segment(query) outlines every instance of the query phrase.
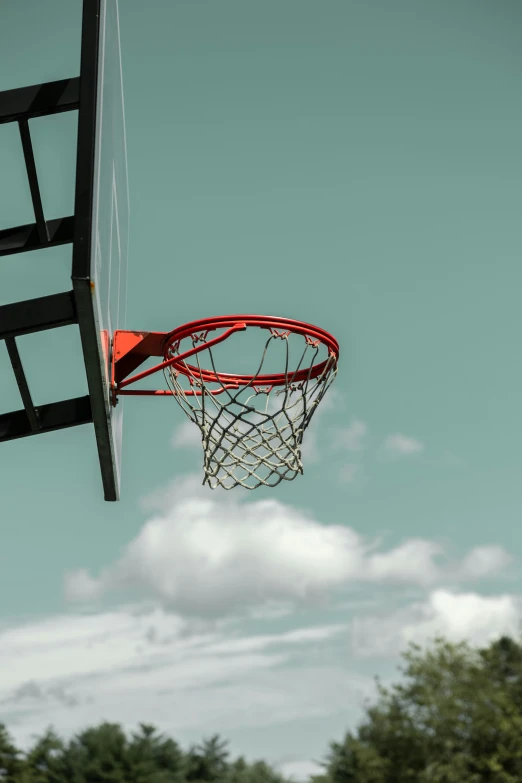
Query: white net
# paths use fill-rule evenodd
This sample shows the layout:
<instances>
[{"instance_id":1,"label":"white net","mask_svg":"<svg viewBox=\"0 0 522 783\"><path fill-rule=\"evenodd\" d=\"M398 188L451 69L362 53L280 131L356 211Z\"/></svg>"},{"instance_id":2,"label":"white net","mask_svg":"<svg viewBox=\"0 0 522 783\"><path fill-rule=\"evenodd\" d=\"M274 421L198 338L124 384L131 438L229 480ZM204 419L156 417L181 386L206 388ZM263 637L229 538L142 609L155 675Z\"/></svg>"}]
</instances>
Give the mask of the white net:
<instances>
[{"instance_id":1,"label":"white net","mask_svg":"<svg viewBox=\"0 0 522 783\"><path fill-rule=\"evenodd\" d=\"M325 346L302 335L270 329L257 370L249 382L218 373L212 347L205 348L194 356L195 365L183 363L182 371L173 364L164 369L165 379L175 398L187 415L200 428L204 455L204 482L213 489L220 486L227 490L239 485L250 490L262 486L275 486L283 480L291 480L303 472L301 448L304 433L317 407L337 374L337 359ZM270 351L276 341L282 341L284 345L283 384L271 386L265 381ZM170 346L168 358L173 358L183 352L179 342ZM192 346L206 341L207 334L191 335ZM294 365L290 360L290 340L295 347L299 361Z\"/></svg>"}]
</instances>

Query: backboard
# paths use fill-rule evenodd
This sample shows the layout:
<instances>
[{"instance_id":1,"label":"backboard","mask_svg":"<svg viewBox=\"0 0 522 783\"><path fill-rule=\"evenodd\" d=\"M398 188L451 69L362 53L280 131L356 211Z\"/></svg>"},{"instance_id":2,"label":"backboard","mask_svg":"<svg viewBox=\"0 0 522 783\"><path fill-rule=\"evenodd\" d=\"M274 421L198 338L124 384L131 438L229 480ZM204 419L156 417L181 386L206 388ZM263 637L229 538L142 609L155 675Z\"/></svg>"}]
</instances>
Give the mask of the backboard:
<instances>
[{"instance_id":1,"label":"backboard","mask_svg":"<svg viewBox=\"0 0 522 783\"><path fill-rule=\"evenodd\" d=\"M129 211L127 163L118 0L84 0L80 84L80 101L76 182L75 226L72 277L105 498L118 501L120 484L123 404L113 407L110 398L110 362L112 335L116 329L125 329Z\"/></svg>"}]
</instances>

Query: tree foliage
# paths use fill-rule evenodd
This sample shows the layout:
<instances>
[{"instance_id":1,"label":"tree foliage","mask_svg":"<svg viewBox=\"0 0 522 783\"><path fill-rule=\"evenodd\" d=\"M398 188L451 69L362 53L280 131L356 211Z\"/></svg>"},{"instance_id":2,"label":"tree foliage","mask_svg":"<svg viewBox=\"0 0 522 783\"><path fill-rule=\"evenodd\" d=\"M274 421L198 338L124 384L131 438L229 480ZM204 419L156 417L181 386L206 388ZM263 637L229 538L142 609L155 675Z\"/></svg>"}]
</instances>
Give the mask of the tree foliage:
<instances>
[{"instance_id":1,"label":"tree foliage","mask_svg":"<svg viewBox=\"0 0 522 783\"><path fill-rule=\"evenodd\" d=\"M504 637L482 650L476 650L464 643L454 645L438 638L433 647L425 652L413 644L405 655L401 681L388 689L378 683L378 701L367 708L365 718L355 733L347 733L342 743L331 743L325 766L330 783L520 783L522 779L522 647L511 639Z\"/></svg>"},{"instance_id":2,"label":"tree foliage","mask_svg":"<svg viewBox=\"0 0 522 783\"><path fill-rule=\"evenodd\" d=\"M26 783L26 774L27 770L25 760L22 756L21 752L17 749L12 740L7 729L4 724L0 724L0 780L4 783Z\"/></svg>"},{"instance_id":3,"label":"tree foliage","mask_svg":"<svg viewBox=\"0 0 522 783\"><path fill-rule=\"evenodd\" d=\"M202 744L191 747L188 753L185 774L186 780L192 783L198 783L206 781L223 781L226 775L228 768L228 761L229 753L227 747L228 743L220 739L219 735L215 735L210 738L203 740Z\"/></svg>"},{"instance_id":4,"label":"tree foliage","mask_svg":"<svg viewBox=\"0 0 522 783\"><path fill-rule=\"evenodd\" d=\"M249 764L242 757L233 762L229 761L228 743L217 734L184 752L174 740L159 734L154 726L140 723L139 730L128 738L120 725L104 722L98 726L84 730L66 743L50 727L25 754L16 747L4 725L0 724L0 783L286 783L266 762L259 761Z\"/></svg>"}]
</instances>

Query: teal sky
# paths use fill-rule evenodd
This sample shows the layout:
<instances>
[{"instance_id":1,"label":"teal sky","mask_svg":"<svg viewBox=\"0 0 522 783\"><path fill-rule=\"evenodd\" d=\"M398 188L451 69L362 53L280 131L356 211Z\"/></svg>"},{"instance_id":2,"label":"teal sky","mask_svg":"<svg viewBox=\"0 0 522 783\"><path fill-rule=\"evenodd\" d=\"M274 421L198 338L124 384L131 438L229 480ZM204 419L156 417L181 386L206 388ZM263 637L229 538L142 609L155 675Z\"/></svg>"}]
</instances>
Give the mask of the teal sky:
<instances>
[{"instance_id":1,"label":"teal sky","mask_svg":"<svg viewBox=\"0 0 522 783\"><path fill-rule=\"evenodd\" d=\"M471 637L512 628L521 590L516 564L521 552L521 387L522 194L521 9L513 0L323 0L190 0L152 3L124 0L120 8L131 212L127 327L165 331L200 317L236 312L275 314L315 323L335 334L341 345L341 364L332 402L313 428L304 476L276 490L212 496L211 519L264 518L260 501L277 500L280 519L311 519L318 530L349 528L387 554L414 538L442 547L440 574L423 582L419 549L406 550L401 577L374 571L367 560L358 575L335 582L317 604L279 593L293 608L277 619L238 619L238 634L287 633L297 627L347 626L345 631L301 649L295 689L284 716L250 729L223 717L235 750L293 765L316 758L355 720L358 694L373 673L391 674L396 658L361 652L362 627L375 644L386 634L378 613L398 610L396 634L420 625L424 605L435 629L451 632L434 594L470 598L453 611ZM122 501L104 504L92 427L7 443L1 448L0 620L9 630L25 623L72 622L79 610L102 622L108 611L146 598L167 613L191 616L190 603L129 578L122 593L112 591L110 577L81 611L64 588L65 574L85 568L96 581L151 519L177 520L188 498L198 498L197 482L152 512L145 499L200 473L201 455L196 448L172 445L185 419L172 400L126 400ZM3 0L0 36L0 90L78 75L81 3L76 0ZM86 392L78 332L73 327L20 339L20 350L37 404ZM32 123L47 215L54 218L72 211L76 118L63 115ZM0 303L66 290L70 285L70 247L1 259ZM0 227L30 221L30 205L15 129L0 126ZM102 706L77 707L74 719L55 713L67 725L122 716L106 694ZM20 407L4 347L0 352L0 397L3 411ZM24 721L40 726L34 703L15 714L0 700L0 708L22 737ZM36 654L19 682L45 676ZM347 704L334 704L336 675L347 682ZM301 686L318 692L307 713L296 694ZM180 738L199 737L208 727L196 717ZM483 565L474 569L462 559L479 546ZM329 678L310 686L310 671L319 665ZM173 721L160 708L156 721L168 730ZM309 559L309 572L317 574L324 565ZM9 690L0 673L0 696ZM267 662L263 677L276 675Z\"/></svg>"}]
</instances>

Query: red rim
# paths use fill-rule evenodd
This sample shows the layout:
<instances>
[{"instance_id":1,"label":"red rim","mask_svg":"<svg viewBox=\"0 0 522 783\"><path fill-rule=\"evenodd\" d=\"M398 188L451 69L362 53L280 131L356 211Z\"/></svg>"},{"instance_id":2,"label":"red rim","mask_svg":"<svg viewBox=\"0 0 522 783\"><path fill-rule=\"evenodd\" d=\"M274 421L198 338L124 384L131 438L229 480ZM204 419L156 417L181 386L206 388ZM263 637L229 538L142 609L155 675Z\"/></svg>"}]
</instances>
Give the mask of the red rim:
<instances>
[{"instance_id":1,"label":"red rim","mask_svg":"<svg viewBox=\"0 0 522 783\"><path fill-rule=\"evenodd\" d=\"M164 343L164 360L170 359L169 350L172 345L198 332L213 331L217 329L230 327L237 323L243 323L247 327L255 327L297 334L325 346L336 364L339 358L339 344L332 334L321 328L307 323L281 317L253 315L228 315L202 319L182 325L166 335ZM268 374L256 376L250 375L236 375L211 371L199 368L182 361L172 363L178 372L189 377L194 376L207 383L247 385L255 381L255 386L278 386L287 384L289 379L296 383L317 378L323 373L330 363L330 358L316 365L297 371L289 371L285 373Z\"/></svg>"}]
</instances>

